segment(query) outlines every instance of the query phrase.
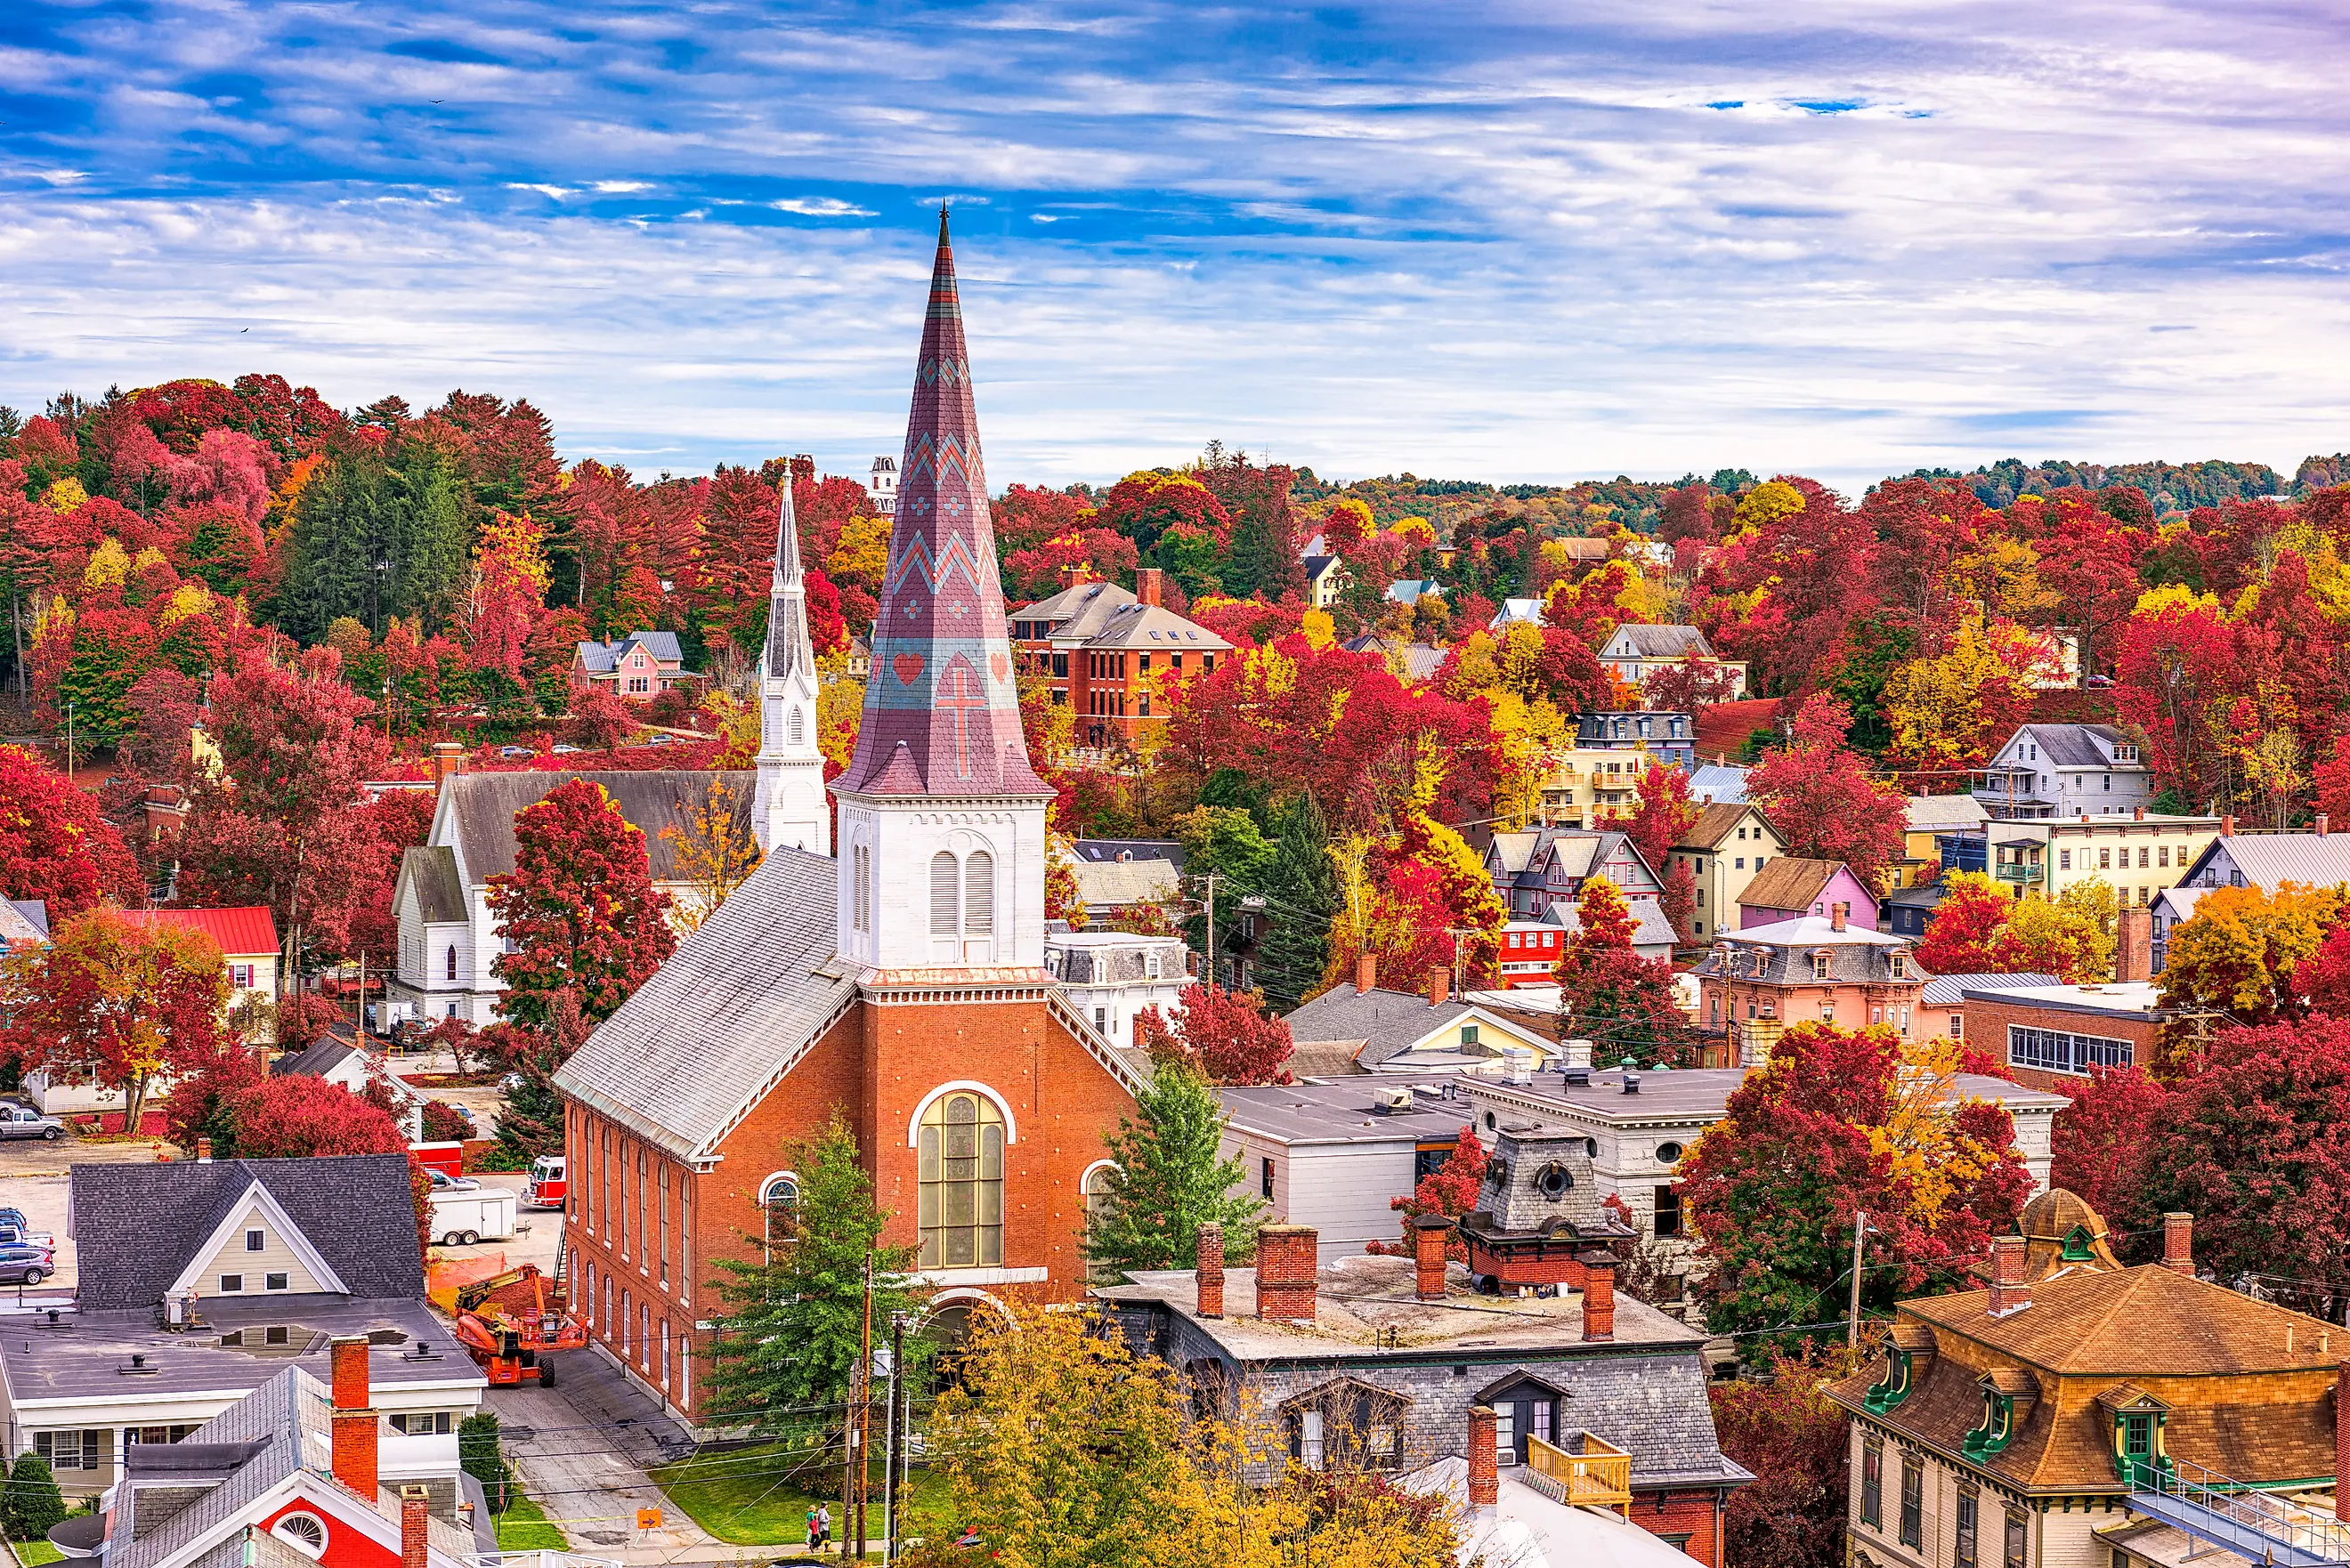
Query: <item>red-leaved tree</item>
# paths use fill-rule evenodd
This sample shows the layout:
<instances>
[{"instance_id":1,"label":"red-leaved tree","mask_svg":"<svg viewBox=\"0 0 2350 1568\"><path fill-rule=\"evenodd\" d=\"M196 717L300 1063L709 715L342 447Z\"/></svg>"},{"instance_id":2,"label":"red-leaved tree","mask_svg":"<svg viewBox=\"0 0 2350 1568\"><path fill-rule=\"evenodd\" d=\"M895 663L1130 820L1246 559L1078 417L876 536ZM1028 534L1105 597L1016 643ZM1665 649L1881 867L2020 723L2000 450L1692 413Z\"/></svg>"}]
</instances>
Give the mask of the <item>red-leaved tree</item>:
<instances>
[{"instance_id":1,"label":"red-leaved tree","mask_svg":"<svg viewBox=\"0 0 2350 1568\"><path fill-rule=\"evenodd\" d=\"M1586 879L1576 900L1578 929L1567 939L1553 972L1561 989L1562 1026L1593 1041L1595 1058L1610 1062L1627 1057L1645 1062L1689 1066L1686 1045L1688 1018L1678 1003L1670 963L1667 960L1642 958L1632 947L1638 929L1623 895L1610 881L1596 876Z\"/></svg>"},{"instance_id":2,"label":"red-leaved tree","mask_svg":"<svg viewBox=\"0 0 2350 1568\"><path fill-rule=\"evenodd\" d=\"M555 998L567 995L589 1026L609 1016L673 952L677 939L666 918L671 898L653 887L643 832L627 821L602 785L575 778L515 815L515 867L490 879L486 901L511 949L494 961L493 971L505 985L496 1008L502 1019L523 1029L546 1033L555 1023Z\"/></svg>"},{"instance_id":3,"label":"red-leaved tree","mask_svg":"<svg viewBox=\"0 0 2350 1568\"><path fill-rule=\"evenodd\" d=\"M1237 1085L1284 1084L1293 1082L1285 1065L1294 1047L1287 1022L1266 1014L1261 993L1232 992L1210 983L1188 987L1170 1021L1155 1007L1139 1013L1144 1045L1156 1055L1172 1055L1188 1063L1215 1083Z\"/></svg>"},{"instance_id":4,"label":"red-leaved tree","mask_svg":"<svg viewBox=\"0 0 2350 1568\"><path fill-rule=\"evenodd\" d=\"M1411 1195L1391 1199L1389 1207L1401 1215L1406 1237L1409 1236L1413 1220L1422 1214L1438 1214L1455 1220L1471 1210L1484 1179L1490 1158L1471 1126L1461 1127L1456 1147L1441 1166L1419 1180ZM1379 1255L1411 1255L1414 1250L1408 1240L1400 1242L1371 1241L1366 1251ZM1457 1230L1448 1234L1447 1257L1465 1262L1468 1251Z\"/></svg>"},{"instance_id":5,"label":"red-leaved tree","mask_svg":"<svg viewBox=\"0 0 2350 1568\"><path fill-rule=\"evenodd\" d=\"M1908 803L1896 788L1869 778L1863 760L1845 743L1852 715L1842 701L1817 691L1803 701L1787 744L1767 753L1748 775L1747 793L1784 840L1789 856L1845 862L1864 883L1876 888L1886 871L1904 852L1908 815Z\"/></svg>"},{"instance_id":6,"label":"red-leaved tree","mask_svg":"<svg viewBox=\"0 0 2350 1568\"><path fill-rule=\"evenodd\" d=\"M1990 886L1986 878L1955 874L1948 879L1943 898L1929 920L1915 951L1918 962L1931 974L1991 973L2002 970L1995 950L2007 923L2012 898Z\"/></svg>"},{"instance_id":7,"label":"red-leaved tree","mask_svg":"<svg viewBox=\"0 0 2350 1568\"><path fill-rule=\"evenodd\" d=\"M272 1076L236 1098L231 1108L234 1152L241 1158L296 1158L403 1152L409 1145L405 1131L390 1115L338 1085L306 1074Z\"/></svg>"},{"instance_id":8,"label":"red-leaved tree","mask_svg":"<svg viewBox=\"0 0 2350 1568\"><path fill-rule=\"evenodd\" d=\"M96 800L26 750L0 745L0 895L12 899L46 899L52 922L80 913L106 897L134 906L146 896L138 867L117 831L99 818Z\"/></svg>"},{"instance_id":9,"label":"red-leaved tree","mask_svg":"<svg viewBox=\"0 0 2350 1568\"><path fill-rule=\"evenodd\" d=\"M2068 1088L2071 1103L2054 1119L2050 1185L2072 1191L2090 1205L2116 1231L2131 1228L2144 1213L2147 1169L2159 1122L2171 1095L2141 1066L2123 1068L2092 1067L2087 1084Z\"/></svg>"}]
</instances>

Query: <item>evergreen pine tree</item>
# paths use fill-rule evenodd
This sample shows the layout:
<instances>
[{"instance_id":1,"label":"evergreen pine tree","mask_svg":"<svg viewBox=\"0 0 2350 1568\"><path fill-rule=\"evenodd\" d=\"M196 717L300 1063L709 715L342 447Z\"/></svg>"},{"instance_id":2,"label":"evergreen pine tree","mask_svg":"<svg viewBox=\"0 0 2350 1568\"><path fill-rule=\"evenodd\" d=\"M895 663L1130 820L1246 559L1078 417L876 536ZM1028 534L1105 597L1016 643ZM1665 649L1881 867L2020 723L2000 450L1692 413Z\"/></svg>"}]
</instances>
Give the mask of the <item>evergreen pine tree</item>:
<instances>
[{"instance_id":1,"label":"evergreen pine tree","mask_svg":"<svg viewBox=\"0 0 2350 1568\"><path fill-rule=\"evenodd\" d=\"M1330 857L1326 819L1310 792L1301 792L1284 813L1274 858L1263 881L1269 930L1259 950L1263 993L1274 1011L1285 1012L1301 1004L1320 983L1327 967L1329 929L1340 905L1342 893L1336 867Z\"/></svg>"},{"instance_id":2,"label":"evergreen pine tree","mask_svg":"<svg viewBox=\"0 0 2350 1568\"><path fill-rule=\"evenodd\" d=\"M457 1433L461 1468L480 1482L492 1513L504 1512L514 1500L513 1474L500 1447L500 1420L494 1413L482 1412L461 1420Z\"/></svg>"},{"instance_id":3,"label":"evergreen pine tree","mask_svg":"<svg viewBox=\"0 0 2350 1568\"><path fill-rule=\"evenodd\" d=\"M790 1146L782 1158L799 1179L795 1199L772 1206L764 1234L746 1237L750 1256L718 1261L715 1284L724 1309L715 1316L716 1335L706 1352L711 1364L710 1408L723 1413L723 1424L822 1450L826 1430L837 1426L837 1412L812 1407L836 1406L846 1397L863 1342L865 1275L869 1258L872 1271L872 1320L880 1344L894 1313L919 1313L925 1295L910 1278L918 1250L879 1241L888 1216L876 1207L853 1134L837 1111L821 1137ZM926 1357L931 1346L910 1336L906 1346L910 1365Z\"/></svg>"},{"instance_id":4,"label":"evergreen pine tree","mask_svg":"<svg viewBox=\"0 0 2350 1568\"><path fill-rule=\"evenodd\" d=\"M1247 1175L1244 1160L1219 1158L1225 1119L1222 1103L1203 1076L1175 1061L1159 1064L1151 1084L1136 1098L1139 1121L1122 1118L1118 1132L1109 1141L1110 1168L1102 1209L1089 1231L1087 1251L1097 1272L1114 1276L1128 1270L1187 1268L1195 1260L1198 1232L1204 1223L1224 1226L1228 1254L1246 1254L1264 1206L1253 1198L1232 1196L1231 1189Z\"/></svg>"},{"instance_id":5,"label":"evergreen pine tree","mask_svg":"<svg viewBox=\"0 0 2350 1568\"><path fill-rule=\"evenodd\" d=\"M69 1515L48 1461L29 1449L18 1456L7 1474L8 1490L6 1511L7 1532L12 1539L28 1542L44 1540L48 1531Z\"/></svg>"}]
</instances>

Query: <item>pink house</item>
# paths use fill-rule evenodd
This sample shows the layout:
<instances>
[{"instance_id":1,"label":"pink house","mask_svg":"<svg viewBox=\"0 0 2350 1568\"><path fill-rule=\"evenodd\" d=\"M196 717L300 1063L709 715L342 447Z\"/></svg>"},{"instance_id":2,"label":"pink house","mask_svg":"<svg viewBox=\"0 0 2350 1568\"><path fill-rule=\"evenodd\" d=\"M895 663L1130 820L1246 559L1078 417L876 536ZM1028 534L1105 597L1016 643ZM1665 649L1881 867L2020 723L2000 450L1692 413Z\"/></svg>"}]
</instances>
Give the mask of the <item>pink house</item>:
<instances>
[{"instance_id":1,"label":"pink house","mask_svg":"<svg viewBox=\"0 0 2350 1568\"><path fill-rule=\"evenodd\" d=\"M1742 930L1794 919L1830 916L1838 903L1847 906L1847 924L1867 931L1877 929L1878 904L1874 892L1842 862L1783 857L1774 859L1752 878L1739 896Z\"/></svg>"}]
</instances>

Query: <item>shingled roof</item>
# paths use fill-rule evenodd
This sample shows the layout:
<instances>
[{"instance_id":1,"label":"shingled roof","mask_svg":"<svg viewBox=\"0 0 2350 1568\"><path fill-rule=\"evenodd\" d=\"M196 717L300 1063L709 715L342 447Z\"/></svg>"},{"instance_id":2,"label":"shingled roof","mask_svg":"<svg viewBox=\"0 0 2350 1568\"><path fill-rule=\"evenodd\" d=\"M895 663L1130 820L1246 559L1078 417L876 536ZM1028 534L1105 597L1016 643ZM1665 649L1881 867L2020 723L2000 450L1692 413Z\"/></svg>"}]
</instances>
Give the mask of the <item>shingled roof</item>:
<instances>
[{"instance_id":1,"label":"shingled roof","mask_svg":"<svg viewBox=\"0 0 2350 1568\"><path fill-rule=\"evenodd\" d=\"M687 828L687 813L701 804L713 781L723 780L733 794L737 813L746 818L755 792L756 774L751 770L680 770L672 771L509 772L458 774L442 783L443 809L452 815L465 876L476 885L514 869L516 845L515 817L574 778L599 784L610 796L625 819L643 832L654 881L679 881L686 877L678 862L676 840L662 836L664 827Z\"/></svg>"},{"instance_id":2,"label":"shingled roof","mask_svg":"<svg viewBox=\"0 0 2350 1568\"><path fill-rule=\"evenodd\" d=\"M1773 910L1808 911L1835 874L1845 867L1843 862L1782 856L1774 858L1750 880L1737 900L1742 908Z\"/></svg>"},{"instance_id":3,"label":"shingled roof","mask_svg":"<svg viewBox=\"0 0 2350 1568\"><path fill-rule=\"evenodd\" d=\"M1871 1420L1953 1454L1984 1417L1981 1380L1989 1370L2037 1392L2012 1441L1982 1463L2021 1486L2055 1490L2124 1490L2114 1469L2110 1419L2095 1401L2123 1382L2153 1391L2171 1405L2166 1432L2168 1452L2246 1484L2331 1476L2334 1459L2330 1389L2336 1366L2350 1356L2350 1346L2331 1345L2332 1325L2157 1265L2082 1273L2033 1282L2027 1309L1991 1317L1988 1291L1971 1291L1901 1303L1902 1319L1929 1325L1942 1346L1908 1399ZM1861 1411L1866 1391L1882 1375L1882 1363L1828 1389L1839 1404Z\"/></svg>"},{"instance_id":4,"label":"shingled roof","mask_svg":"<svg viewBox=\"0 0 2350 1568\"><path fill-rule=\"evenodd\" d=\"M465 892L453 849L447 845L410 846L403 851L398 883L415 888L421 919L428 924L462 924L467 920ZM400 888L395 887L394 906L398 906Z\"/></svg>"},{"instance_id":5,"label":"shingled roof","mask_svg":"<svg viewBox=\"0 0 2350 1568\"><path fill-rule=\"evenodd\" d=\"M425 1287L406 1156L377 1155L115 1165L78 1164L71 1168L69 1226L78 1251L78 1303L85 1312L152 1308L257 1182L357 1299L421 1299Z\"/></svg>"},{"instance_id":6,"label":"shingled roof","mask_svg":"<svg viewBox=\"0 0 2350 1568\"><path fill-rule=\"evenodd\" d=\"M837 871L832 859L779 846L624 1004L598 1028L555 1075L557 1089L681 1158L702 1155L787 1071L858 993L855 980L837 965Z\"/></svg>"}]
</instances>

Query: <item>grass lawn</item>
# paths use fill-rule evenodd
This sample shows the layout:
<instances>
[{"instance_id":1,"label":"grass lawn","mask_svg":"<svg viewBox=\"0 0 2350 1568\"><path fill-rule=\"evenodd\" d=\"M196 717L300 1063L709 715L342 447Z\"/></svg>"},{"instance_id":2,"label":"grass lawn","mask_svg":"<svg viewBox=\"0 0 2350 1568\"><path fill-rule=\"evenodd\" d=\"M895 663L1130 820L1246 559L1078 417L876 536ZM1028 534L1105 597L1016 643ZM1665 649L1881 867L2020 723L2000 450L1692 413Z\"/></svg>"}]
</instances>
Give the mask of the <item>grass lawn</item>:
<instances>
[{"instance_id":1,"label":"grass lawn","mask_svg":"<svg viewBox=\"0 0 2350 1568\"><path fill-rule=\"evenodd\" d=\"M569 1542L558 1526L549 1521L541 1505L525 1497L515 1497L505 1512L494 1518L497 1544L502 1552L568 1550Z\"/></svg>"},{"instance_id":2,"label":"grass lawn","mask_svg":"<svg viewBox=\"0 0 2350 1568\"><path fill-rule=\"evenodd\" d=\"M41 1568L45 1565L60 1562L64 1555L47 1540L10 1542L18 1562L26 1568Z\"/></svg>"},{"instance_id":3,"label":"grass lawn","mask_svg":"<svg viewBox=\"0 0 2350 1568\"><path fill-rule=\"evenodd\" d=\"M697 1456L654 1470L651 1477L674 1503L712 1536L729 1544L792 1546L805 1544L806 1511L821 1501L833 1511L836 1542L842 1529L837 1468L823 1481L813 1473L793 1478L779 1469L782 1446L760 1446ZM950 1524L951 1501L945 1476L919 1468L912 1472L901 1518L901 1535L910 1539L935 1533ZM868 1504L868 1532L877 1542L883 1531L880 1476L878 1465ZM821 1496L804 1489L802 1480L823 1488Z\"/></svg>"}]
</instances>

